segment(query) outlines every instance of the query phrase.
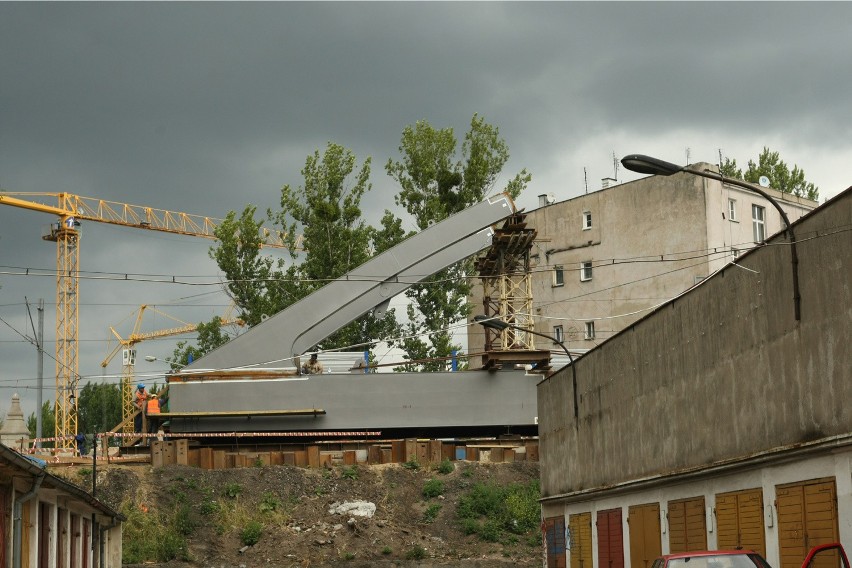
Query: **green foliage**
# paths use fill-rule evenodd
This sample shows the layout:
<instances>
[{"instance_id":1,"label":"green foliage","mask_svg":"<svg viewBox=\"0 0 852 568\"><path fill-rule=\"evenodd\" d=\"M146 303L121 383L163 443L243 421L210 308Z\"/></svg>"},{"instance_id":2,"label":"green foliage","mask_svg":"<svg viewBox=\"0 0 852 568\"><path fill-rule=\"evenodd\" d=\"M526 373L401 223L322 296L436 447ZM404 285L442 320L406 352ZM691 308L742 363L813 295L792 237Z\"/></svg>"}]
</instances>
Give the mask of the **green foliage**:
<instances>
[{"instance_id":1,"label":"green foliage","mask_svg":"<svg viewBox=\"0 0 852 568\"><path fill-rule=\"evenodd\" d=\"M758 183L761 176L766 176L769 180L769 186L783 193L787 193L817 201L819 197L818 187L805 179L805 172L794 164L792 169L781 159L779 153L770 151L768 147L764 147L756 163L750 159L745 174L737 165L736 160L725 159L724 163L720 165L720 171L723 176L736 178L752 183Z\"/></svg>"},{"instance_id":2,"label":"green foliage","mask_svg":"<svg viewBox=\"0 0 852 568\"><path fill-rule=\"evenodd\" d=\"M415 471L420 469L420 464L417 460L416 457L412 457L409 461L402 463L403 467L410 470Z\"/></svg>"},{"instance_id":3,"label":"green foliage","mask_svg":"<svg viewBox=\"0 0 852 568\"><path fill-rule=\"evenodd\" d=\"M353 480L358 479L359 474L357 467L344 466L341 470L341 474L343 478Z\"/></svg>"},{"instance_id":4,"label":"green foliage","mask_svg":"<svg viewBox=\"0 0 852 568\"><path fill-rule=\"evenodd\" d=\"M173 356L168 361L173 372L178 370L190 363L190 355L193 361L198 359L207 353L229 341L231 337L222 325L222 321L219 316L215 316L208 322L202 322L197 324L197 339L198 345L193 345L186 341L179 341L173 352Z\"/></svg>"},{"instance_id":5,"label":"green foliage","mask_svg":"<svg viewBox=\"0 0 852 568\"><path fill-rule=\"evenodd\" d=\"M55 435L55 416L53 404L49 401L44 401L42 405L42 437L51 437ZM27 419L27 426L30 438L36 438L37 422L36 414L32 413ZM44 447L54 447L53 442L46 442L41 445Z\"/></svg>"},{"instance_id":6,"label":"green foliage","mask_svg":"<svg viewBox=\"0 0 852 568\"><path fill-rule=\"evenodd\" d=\"M195 526L188 522L185 511L179 509L171 518L149 512L144 512L131 502L126 502L122 507L122 512L127 519L123 524L122 564L140 564L150 562L168 562L175 559L189 561L186 535L192 532Z\"/></svg>"},{"instance_id":7,"label":"green foliage","mask_svg":"<svg viewBox=\"0 0 852 568\"><path fill-rule=\"evenodd\" d=\"M355 558L355 554L350 552L346 552L342 554L342 559L345 561L349 561L354 559Z\"/></svg>"},{"instance_id":8,"label":"green foliage","mask_svg":"<svg viewBox=\"0 0 852 568\"><path fill-rule=\"evenodd\" d=\"M255 207L246 207L239 220L232 211L215 231L220 245L210 253L228 280L228 291L240 310L240 316L250 327L259 323L264 315L272 315L305 297L323 285L362 264L371 257L371 243L375 230L364 222L360 206L361 198L371 189L369 157L356 169L356 157L350 150L330 142L322 156L319 151L307 157L302 173L304 184L296 189L286 184L281 191L281 208L278 212L268 211L266 216L283 232L293 261L285 270L283 261L275 262L261 255L259 231L264 222L255 220ZM376 338L394 337L398 333L394 313L390 309L381 320L367 313L323 341L323 347L330 348L361 344L372 345ZM297 247L296 237L300 233L303 237L302 247Z\"/></svg>"},{"instance_id":9,"label":"green foliage","mask_svg":"<svg viewBox=\"0 0 852 568\"><path fill-rule=\"evenodd\" d=\"M263 459L259 456L254 459L253 466L257 468L261 468L265 466Z\"/></svg>"},{"instance_id":10,"label":"green foliage","mask_svg":"<svg viewBox=\"0 0 852 568\"><path fill-rule=\"evenodd\" d=\"M487 123L475 113L461 146L461 156L457 155L457 142L452 128L436 129L424 120L404 129L399 149L402 160L387 162L385 170L402 187L395 201L414 217L417 227L422 230L482 200L492 191L509 156L507 143L499 136L498 128ZM412 301L407 310L408 321L404 328L406 338L400 343L409 361L447 357L459 349L446 329L469 314L470 307L467 301L471 288L465 276L472 273L472 260L466 260L444 270L405 292ZM381 243L385 245L403 236L392 214L385 211ZM409 363L396 369L402 371L430 371L447 370L448 361L433 361L428 363ZM516 198L532 178L525 170L521 170L506 186L506 191Z\"/></svg>"},{"instance_id":11,"label":"green foliage","mask_svg":"<svg viewBox=\"0 0 852 568\"><path fill-rule=\"evenodd\" d=\"M171 524L177 534L188 536L192 534L196 528L196 524L192 519L189 505L184 503L174 511Z\"/></svg>"},{"instance_id":12,"label":"green foliage","mask_svg":"<svg viewBox=\"0 0 852 568\"><path fill-rule=\"evenodd\" d=\"M232 499L236 498L242 493L243 489L240 484L236 483L228 483L224 490L224 495Z\"/></svg>"},{"instance_id":13,"label":"green foliage","mask_svg":"<svg viewBox=\"0 0 852 568\"><path fill-rule=\"evenodd\" d=\"M101 432L111 430L123 421L121 391L118 384L96 383L88 382L80 392L78 400L78 432L85 433Z\"/></svg>"},{"instance_id":14,"label":"green foliage","mask_svg":"<svg viewBox=\"0 0 852 568\"><path fill-rule=\"evenodd\" d=\"M201 504L199 510L202 515L208 516L212 515L217 514L221 511L221 506L218 501L212 500L204 500Z\"/></svg>"},{"instance_id":15,"label":"green foliage","mask_svg":"<svg viewBox=\"0 0 852 568\"><path fill-rule=\"evenodd\" d=\"M538 480L527 484L511 484L507 486L499 486L495 484L478 483L466 494L458 500L457 514L462 530L467 534L476 533L484 541L497 542L511 534L525 535L538 529L540 517L540 507L538 501L540 494Z\"/></svg>"},{"instance_id":16,"label":"green foliage","mask_svg":"<svg viewBox=\"0 0 852 568\"><path fill-rule=\"evenodd\" d=\"M384 555L388 555L392 554L392 549L388 546L386 546L382 548L381 553Z\"/></svg>"},{"instance_id":17,"label":"green foliage","mask_svg":"<svg viewBox=\"0 0 852 568\"><path fill-rule=\"evenodd\" d=\"M442 508L442 505L439 503L433 503L429 505L424 513L424 522L429 523L434 522Z\"/></svg>"},{"instance_id":18,"label":"green foliage","mask_svg":"<svg viewBox=\"0 0 852 568\"><path fill-rule=\"evenodd\" d=\"M448 459L443 459L440 463L435 469L441 474L446 475L453 472L455 468L454 464Z\"/></svg>"},{"instance_id":19,"label":"green foliage","mask_svg":"<svg viewBox=\"0 0 852 568\"><path fill-rule=\"evenodd\" d=\"M262 497L259 507L262 513L274 512L278 510L281 506L281 502L276 495L270 492L265 492Z\"/></svg>"},{"instance_id":20,"label":"green foliage","mask_svg":"<svg viewBox=\"0 0 852 568\"><path fill-rule=\"evenodd\" d=\"M406 552L405 557L408 560L421 560L427 557L427 553L426 549L419 545L415 545Z\"/></svg>"},{"instance_id":21,"label":"green foliage","mask_svg":"<svg viewBox=\"0 0 852 568\"><path fill-rule=\"evenodd\" d=\"M251 546L259 542L263 532L263 526L259 521L252 520L247 523L240 533L241 542L247 546Z\"/></svg>"},{"instance_id":22,"label":"green foliage","mask_svg":"<svg viewBox=\"0 0 852 568\"><path fill-rule=\"evenodd\" d=\"M444 492L444 484L442 480L436 479L429 479L424 485L422 491L422 495L427 498L431 498L436 497L440 495Z\"/></svg>"}]
</instances>

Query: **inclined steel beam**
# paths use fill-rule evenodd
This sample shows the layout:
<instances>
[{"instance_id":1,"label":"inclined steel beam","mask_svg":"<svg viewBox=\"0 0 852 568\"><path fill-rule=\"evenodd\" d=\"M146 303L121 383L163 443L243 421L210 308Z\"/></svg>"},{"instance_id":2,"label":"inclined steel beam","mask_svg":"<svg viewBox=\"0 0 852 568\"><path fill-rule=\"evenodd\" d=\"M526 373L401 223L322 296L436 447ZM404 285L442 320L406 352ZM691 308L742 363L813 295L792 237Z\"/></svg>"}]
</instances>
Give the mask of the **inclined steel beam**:
<instances>
[{"instance_id":1,"label":"inclined steel beam","mask_svg":"<svg viewBox=\"0 0 852 568\"><path fill-rule=\"evenodd\" d=\"M486 248L491 242L491 226L515 212L514 204L508 195L501 194L472 206L416 234L285 309L186 367L186 370L250 368L292 368L294 364L291 359L300 355L336 331L365 313L385 303L398 294L435 273Z\"/></svg>"}]
</instances>

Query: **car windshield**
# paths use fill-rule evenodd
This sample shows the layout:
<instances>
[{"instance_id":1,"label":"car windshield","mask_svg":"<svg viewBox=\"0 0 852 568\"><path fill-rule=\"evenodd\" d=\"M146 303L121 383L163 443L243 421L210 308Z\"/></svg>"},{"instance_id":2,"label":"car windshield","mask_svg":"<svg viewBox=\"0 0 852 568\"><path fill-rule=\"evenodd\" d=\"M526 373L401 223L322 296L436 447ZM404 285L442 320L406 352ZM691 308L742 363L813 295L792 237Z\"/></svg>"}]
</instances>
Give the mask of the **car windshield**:
<instances>
[{"instance_id":1,"label":"car windshield","mask_svg":"<svg viewBox=\"0 0 852 568\"><path fill-rule=\"evenodd\" d=\"M705 555L689 557L675 558L670 559L666 568L766 568L767 565L757 556L746 554L725 554L721 555Z\"/></svg>"}]
</instances>

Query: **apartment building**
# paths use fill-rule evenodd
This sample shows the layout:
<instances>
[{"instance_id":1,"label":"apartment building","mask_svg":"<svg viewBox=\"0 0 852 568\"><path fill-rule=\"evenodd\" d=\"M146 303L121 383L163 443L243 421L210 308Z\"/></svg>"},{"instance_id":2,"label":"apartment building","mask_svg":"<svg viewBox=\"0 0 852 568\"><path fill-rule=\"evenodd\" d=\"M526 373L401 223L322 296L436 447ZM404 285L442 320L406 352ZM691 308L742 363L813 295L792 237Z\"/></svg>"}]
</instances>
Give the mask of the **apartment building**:
<instances>
[{"instance_id":1,"label":"apartment building","mask_svg":"<svg viewBox=\"0 0 852 568\"><path fill-rule=\"evenodd\" d=\"M563 341L572 351L582 353L623 330L661 304L673 298L784 228L779 212L764 198L739 187L681 172L669 177L653 176L621 184L606 179L603 189L563 201L548 203L552 198L540 196L540 208L527 213L526 224L539 232L531 255L533 308L537 331ZM766 188L794 222L815 208L819 203ZM470 328L470 352L476 352L483 343L482 331ZM474 288L472 300L476 313L482 313L482 288ZM536 347L561 351L557 344L536 338ZM719 171L713 164L697 164L692 167Z\"/></svg>"}]
</instances>

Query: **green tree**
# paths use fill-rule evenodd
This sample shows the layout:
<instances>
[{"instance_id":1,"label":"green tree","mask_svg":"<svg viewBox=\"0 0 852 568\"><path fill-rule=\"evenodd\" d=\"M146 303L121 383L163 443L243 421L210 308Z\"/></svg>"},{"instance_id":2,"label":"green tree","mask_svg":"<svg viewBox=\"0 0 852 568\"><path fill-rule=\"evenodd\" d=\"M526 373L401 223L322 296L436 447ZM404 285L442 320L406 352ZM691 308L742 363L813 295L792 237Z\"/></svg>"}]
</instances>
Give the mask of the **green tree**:
<instances>
[{"instance_id":1,"label":"green tree","mask_svg":"<svg viewBox=\"0 0 852 568\"><path fill-rule=\"evenodd\" d=\"M198 334L197 345L193 345L187 341L179 341L174 351L172 357L168 359L172 371L177 371L190 363L190 356L192 361L201 357L207 353L229 341L230 337L221 324L222 320L219 316L214 316L211 321L206 323L202 322L198 324L197 329Z\"/></svg>"},{"instance_id":2,"label":"green tree","mask_svg":"<svg viewBox=\"0 0 852 568\"><path fill-rule=\"evenodd\" d=\"M369 259L375 230L362 220L360 200L371 187L369 181L371 160L367 158L356 172L356 158L352 151L330 142L322 156L319 151L307 157L302 173L305 184L296 188L286 185L281 190L281 211L267 211L267 217L285 232L292 262L285 270L283 261L274 262L260 253L258 231L265 221L256 219L254 207L247 207L238 221L232 212L215 232L221 244L210 253L228 279L227 289L240 311L240 317L250 326L259 323L265 315L272 315L305 297L328 282L355 268ZM364 344L372 345L376 339L396 335L397 326L392 310L379 320L368 313L326 339L323 348L341 347ZM297 249L296 234L302 234L302 250Z\"/></svg>"},{"instance_id":3,"label":"green tree","mask_svg":"<svg viewBox=\"0 0 852 568\"><path fill-rule=\"evenodd\" d=\"M42 435L48 437L52 436L55 431L55 415L53 405L51 401L44 401L42 405ZM26 424L29 431L30 438L35 438L37 429L37 418L35 413L31 413L27 419ZM43 447L52 447L53 443L44 443Z\"/></svg>"},{"instance_id":4,"label":"green tree","mask_svg":"<svg viewBox=\"0 0 852 568\"><path fill-rule=\"evenodd\" d=\"M422 230L482 200L494 190L503 168L509 158L508 145L499 135L498 128L487 123L475 113L461 146L461 156L457 155L458 144L452 128L436 129L424 120L404 129L399 149L402 159L387 161L386 172L402 187L395 201L414 217L417 227ZM454 344L448 327L469 315L470 307L467 300L471 289L467 278L473 271L472 260L468 259L440 272L421 284L410 288L406 293L416 308L408 310L409 320L405 327L406 337L401 344L409 361L446 357L461 347ZM507 182L504 191L514 198L522 192L531 180L531 176L524 168ZM385 246L401 239L401 235L390 233L388 229L394 227L391 212L386 212L383 222L384 230L379 233ZM446 363L437 360L427 364L407 364L401 370L436 370L446 368Z\"/></svg>"},{"instance_id":5,"label":"green tree","mask_svg":"<svg viewBox=\"0 0 852 568\"><path fill-rule=\"evenodd\" d=\"M116 384L98 383L89 382L81 390L78 399L78 432L83 433L101 432L110 430L122 422L122 404L120 387Z\"/></svg>"},{"instance_id":6,"label":"green tree","mask_svg":"<svg viewBox=\"0 0 852 568\"><path fill-rule=\"evenodd\" d=\"M792 169L781 159L779 153L770 151L769 147L764 147L762 152L759 156L756 163L750 159L745 173L737 167L736 160L725 159L724 163L720 165L720 171L724 176L737 178L752 183L758 183L761 176L766 176L769 180L769 186L783 193L789 193L815 201L819 199L818 187L805 179L805 172L794 164Z\"/></svg>"}]
</instances>

